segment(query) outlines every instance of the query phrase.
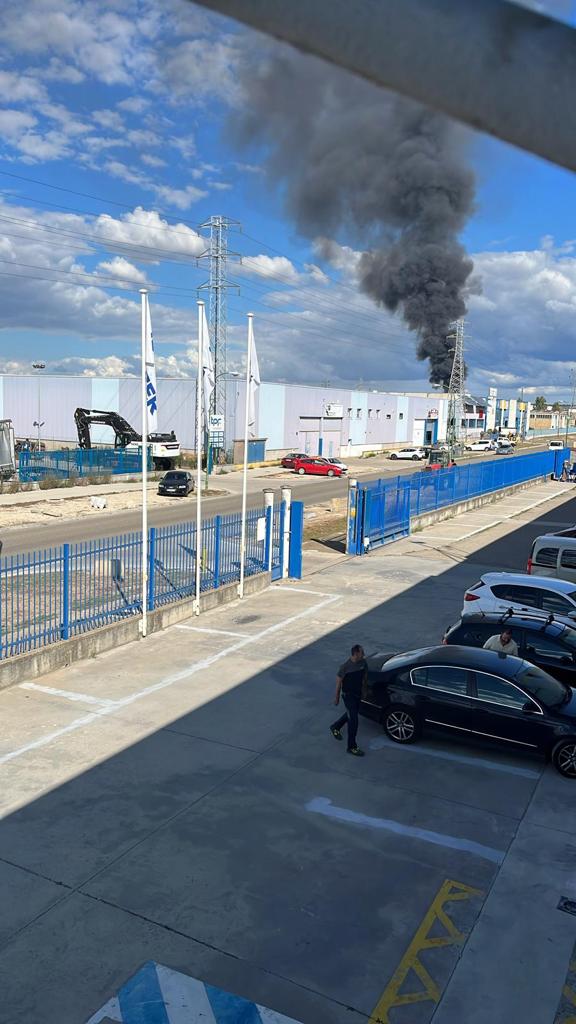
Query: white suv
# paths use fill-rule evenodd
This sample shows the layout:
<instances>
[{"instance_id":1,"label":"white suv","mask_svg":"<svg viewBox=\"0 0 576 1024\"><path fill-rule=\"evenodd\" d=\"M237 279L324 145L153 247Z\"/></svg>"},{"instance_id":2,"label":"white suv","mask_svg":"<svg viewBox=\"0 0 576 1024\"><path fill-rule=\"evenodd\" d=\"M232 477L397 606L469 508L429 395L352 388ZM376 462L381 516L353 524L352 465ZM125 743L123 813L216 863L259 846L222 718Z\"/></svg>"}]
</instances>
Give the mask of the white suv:
<instances>
[{"instance_id":1,"label":"white suv","mask_svg":"<svg viewBox=\"0 0 576 1024\"><path fill-rule=\"evenodd\" d=\"M551 440L548 446L548 450L555 451L562 450L566 447L564 441L558 440Z\"/></svg>"},{"instance_id":2,"label":"white suv","mask_svg":"<svg viewBox=\"0 0 576 1024\"><path fill-rule=\"evenodd\" d=\"M480 440L472 441L464 446L467 451L487 451L494 450L495 446L494 442L488 439Z\"/></svg>"},{"instance_id":3,"label":"white suv","mask_svg":"<svg viewBox=\"0 0 576 1024\"><path fill-rule=\"evenodd\" d=\"M523 574L501 573L496 572L483 574L478 582L467 590L464 596L462 616L487 612L504 612L511 607L515 611L532 611L539 610L544 618L551 613L557 616L568 616L572 619L576 619L576 587L574 583L556 578L540 576L534 577Z\"/></svg>"},{"instance_id":4,"label":"white suv","mask_svg":"<svg viewBox=\"0 0 576 1024\"><path fill-rule=\"evenodd\" d=\"M426 457L426 452L424 448L418 447L407 447L396 452L392 452L389 457L392 459L401 459L419 461Z\"/></svg>"}]
</instances>

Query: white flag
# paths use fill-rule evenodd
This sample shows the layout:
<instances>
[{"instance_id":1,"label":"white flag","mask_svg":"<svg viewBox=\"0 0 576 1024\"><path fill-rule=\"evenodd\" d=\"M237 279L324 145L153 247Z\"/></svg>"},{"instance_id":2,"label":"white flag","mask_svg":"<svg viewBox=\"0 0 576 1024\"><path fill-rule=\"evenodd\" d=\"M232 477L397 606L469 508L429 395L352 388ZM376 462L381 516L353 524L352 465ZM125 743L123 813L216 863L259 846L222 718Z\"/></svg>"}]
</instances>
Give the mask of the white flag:
<instances>
[{"instance_id":1,"label":"white flag","mask_svg":"<svg viewBox=\"0 0 576 1024\"><path fill-rule=\"evenodd\" d=\"M250 370L249 389L248 401L249 403L248 418L249 434L254 438L256 429L256 394L260 384L260 374L258 361L253 332L252 317L249 321Z\"/></svg>"},{"instance_id":2,"label":"white flag","mask_svg":"<svg viewBox=\"0 0 576 1024\"><path fill-rule=\"evenodd\" d=\"M157 388L154 351L149 304L147 294L146 296L146 354L145 358L146 380L147 422L147 434L158 432L158 421Z\"/></svg>"},{"instance_id":3,"label":"white flag","mask_svg":"<svg viewBox=\"0 0 576 1024\"><path fill-rule=\"evenodd\" d=\"M205 308L203 306L203 360L202 373L203 385L204 419L205 429L209 430L210 415L215 381L213 360L210 345L210 340Z\"/></svg>"}]
</instances>

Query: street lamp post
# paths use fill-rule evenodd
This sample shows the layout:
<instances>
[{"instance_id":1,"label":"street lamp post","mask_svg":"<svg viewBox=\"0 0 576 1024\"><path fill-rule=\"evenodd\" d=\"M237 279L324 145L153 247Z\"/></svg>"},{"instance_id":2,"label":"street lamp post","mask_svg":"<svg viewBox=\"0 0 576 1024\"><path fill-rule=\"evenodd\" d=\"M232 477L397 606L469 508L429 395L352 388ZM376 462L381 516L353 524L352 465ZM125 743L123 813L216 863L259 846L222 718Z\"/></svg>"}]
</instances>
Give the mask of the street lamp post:
<instances>
[{"instance_id":1,"label":"street lamp post","mask_svg":"<svg viewBox=\"0 0 576 1024\"><path fill-rule=\"evenodd\" d=\"M570 406L567 411L566 416L566 424L565 443L565 447L568 448L568 436L569 432L570 416L572 409L574 405L576 390L576 375L573 368L570 373L572 384L572 393L571 397Z\"/></svg>"},{"instance_id":2,"label":"street lamp post","mask_svg":"<svg viewBox=\"0 0 576 1024\"><path fill-rule=\"evenodd\" d=\"M40 451L41 435L41 428L44 424L44 421L41 421L41 395L40 374L38 374L37 401L37 419L33 422L33 426L37 428L37 450ZM45 362L38 361L32 363L33 369L41 371L46 367Z\"/></svg>"}]
</instances>

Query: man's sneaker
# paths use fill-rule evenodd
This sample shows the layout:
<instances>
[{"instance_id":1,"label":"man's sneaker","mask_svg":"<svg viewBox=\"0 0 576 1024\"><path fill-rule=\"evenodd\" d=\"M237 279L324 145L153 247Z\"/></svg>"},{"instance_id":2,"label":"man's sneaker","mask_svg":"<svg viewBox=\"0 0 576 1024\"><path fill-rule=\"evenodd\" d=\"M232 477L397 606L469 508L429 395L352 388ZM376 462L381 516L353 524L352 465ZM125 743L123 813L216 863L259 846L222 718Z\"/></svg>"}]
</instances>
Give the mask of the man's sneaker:
<instances>
[{"instance_id":1,"label":"man's sneaker","mask_svg":"<svg viewBox=\"0 0 576 1024\"><path fill-rule=\"evenodd\" d=\"M342 740L342 734L340 730L334 727L330 727L330 730L333 736L336 740Z\"/></svg>"},{"instance_id":2,"label":"man's sneaker","mask_svg":"<svg viewBox=\"0 0 576 1024\"><path fill-rule=\"evenodd\" d=\"M347 752L350 754L355 755L353 756L361 757L365 756L365 752L356 746L352 748L348 748Z\"/></svg>"}]
</instances>

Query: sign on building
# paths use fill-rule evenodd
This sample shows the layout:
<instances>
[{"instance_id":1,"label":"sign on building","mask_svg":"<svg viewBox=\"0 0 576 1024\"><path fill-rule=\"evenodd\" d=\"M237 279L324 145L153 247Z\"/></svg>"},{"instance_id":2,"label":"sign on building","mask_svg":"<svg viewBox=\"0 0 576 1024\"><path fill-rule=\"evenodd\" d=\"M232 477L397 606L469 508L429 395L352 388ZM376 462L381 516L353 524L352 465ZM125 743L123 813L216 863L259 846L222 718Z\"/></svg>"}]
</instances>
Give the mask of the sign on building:
<instances>
[{"instance_id":1,"label":"sign on building","mask_svg":"<svg viewBox=\"0 0 576 1024\"><path fill-rule=\"evenodd\" d=\"M212 448L220 448L224 447L224 439L225 419L224 415L218 414L210 415L209 422L209 443Z\"/></svg>"},{"instance_id":2,"label":"sign on building","mask_svg":"<svg viewBox=\"0 0 576 1024\"><path fill-rule=\"evenodd\" d=\"M341 404L333 403L326 403L324 409L324 416L327 418L343 418L343 407Z\"/></svg>"}]
</instances>

